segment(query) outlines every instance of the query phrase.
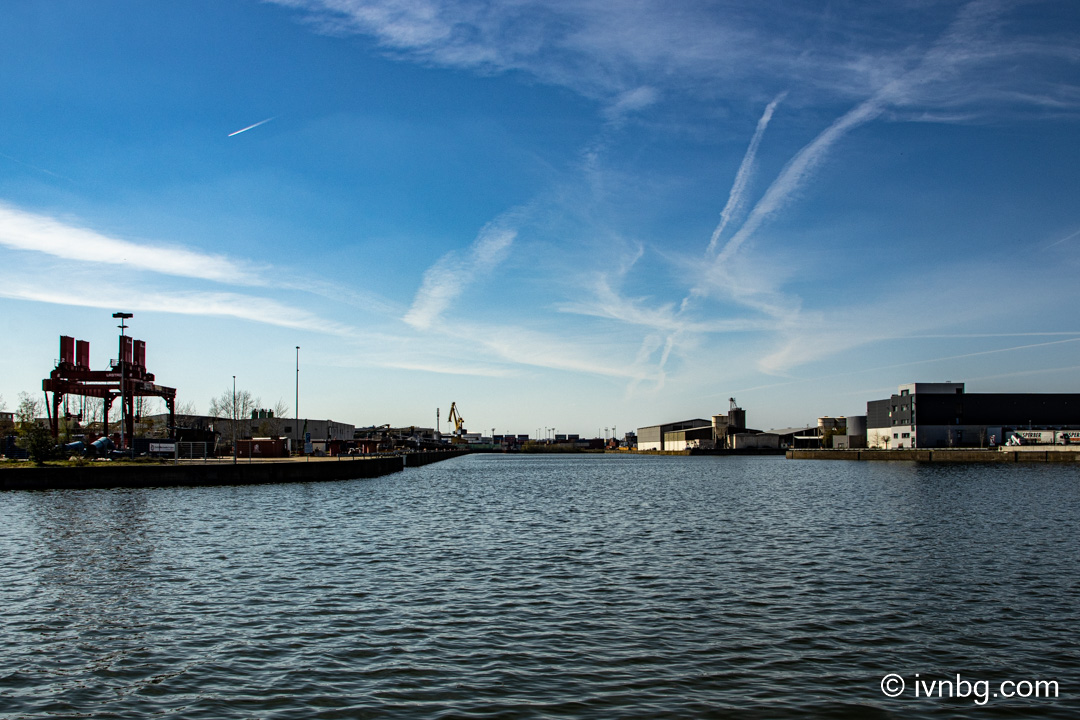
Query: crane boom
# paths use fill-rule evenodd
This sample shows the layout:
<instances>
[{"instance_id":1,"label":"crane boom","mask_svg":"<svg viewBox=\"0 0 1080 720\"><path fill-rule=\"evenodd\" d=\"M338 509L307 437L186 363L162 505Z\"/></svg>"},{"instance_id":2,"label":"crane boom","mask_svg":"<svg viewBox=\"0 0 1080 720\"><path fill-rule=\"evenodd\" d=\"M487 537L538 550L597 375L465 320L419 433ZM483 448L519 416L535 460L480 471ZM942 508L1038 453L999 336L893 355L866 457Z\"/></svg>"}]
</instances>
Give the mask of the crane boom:
<instances>
[{"instance_id":1,"label":"crane boom","mask_svg":"<svg viewBox=\"0 0 1080 720\"><path fill-rule=\"evenodd\" d=\"M456 407L456 402L452 402L448 417L448 421L452 423L454 427L452 442L456 444L464 442L462 435L465 431L463 425L463 419Z\"/></svg>"}]
</instances>

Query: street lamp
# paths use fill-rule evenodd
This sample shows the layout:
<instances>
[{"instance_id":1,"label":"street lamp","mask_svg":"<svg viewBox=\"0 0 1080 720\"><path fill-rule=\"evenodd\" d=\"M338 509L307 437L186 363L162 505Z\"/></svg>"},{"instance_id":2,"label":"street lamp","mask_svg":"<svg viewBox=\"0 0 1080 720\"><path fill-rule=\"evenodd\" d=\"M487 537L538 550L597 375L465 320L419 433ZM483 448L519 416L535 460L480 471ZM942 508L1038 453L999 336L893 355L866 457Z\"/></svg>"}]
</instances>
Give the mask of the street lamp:
<instances>
[{"instance_id":1,"label":"street lamp","mask_svg":"<svg viewBox=\"0 0 1080 720\"><path fill-rule=\"evenodd\" d=\"M127 418L126 364L124 353L124 339L126 326L125 321L133 317L133 313L117 312L112 315L113 318L120 319L121 323L118 327L122 330L121 334L119 358L121 369L121 440L120 445L122 450L125 446L125 442Z\"/></svg>"},{"instance_id":2,"label":"street lamp","mask_svg":"<svg viewBox=\"0 0 1080 720\"><path fill-rule=\"evenodd\" d=\"M232 441L234 453L234 465L237 464L236 425L237 420L236 393L236 376L233 374L232 412Z\"/></svg>"},{"instance_id":3,"label":"street lamp","mask_svg":"<svg viewBox=\"0 0 1080 720\"><path fill-rule=\"evenodd\" d=\"M298 445L299 439L299 421L298 408L299 386L299 352L300 346L296 346L296 395L294 411L295 416L294 427L294 438Z\"/></svg>"}]
</instances>

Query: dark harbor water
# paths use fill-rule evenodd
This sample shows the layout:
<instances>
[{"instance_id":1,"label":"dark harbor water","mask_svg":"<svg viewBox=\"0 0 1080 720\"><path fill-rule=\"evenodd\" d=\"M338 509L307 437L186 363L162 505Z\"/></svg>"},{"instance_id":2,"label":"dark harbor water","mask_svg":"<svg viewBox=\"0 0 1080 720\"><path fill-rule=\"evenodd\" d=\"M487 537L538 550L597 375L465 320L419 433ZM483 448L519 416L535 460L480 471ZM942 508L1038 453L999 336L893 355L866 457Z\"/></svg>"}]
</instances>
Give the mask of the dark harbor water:
<instances>
[{"instance_id":1,"label":"dark harbor water","mask_svg":"<svg viewBox=\"0 0 1080 720\"><path fill-rule=\"evenodd\" d=\"M947 717L1075 717L1080 715L1080 540L1080 472L1067 466L939 466L722 457L472 456L373 480L266 486L99 491L11 492L0 494L0 718L388 718Z\"/></svg>"}]
</instances>

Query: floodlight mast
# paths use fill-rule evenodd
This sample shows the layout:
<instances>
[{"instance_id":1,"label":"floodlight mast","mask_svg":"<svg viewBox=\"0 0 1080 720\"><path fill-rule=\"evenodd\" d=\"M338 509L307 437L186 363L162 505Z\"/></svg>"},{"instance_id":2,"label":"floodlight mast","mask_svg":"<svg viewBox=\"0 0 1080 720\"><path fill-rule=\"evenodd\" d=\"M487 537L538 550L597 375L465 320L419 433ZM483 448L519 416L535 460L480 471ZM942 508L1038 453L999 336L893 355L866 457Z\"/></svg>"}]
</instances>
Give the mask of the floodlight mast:
<instances>
[{"instance_id":1,"label":"floodlight mast","mask_svg":"<svg viewBox=\"0 0 1080 720\"><path fill-rule=\"evenodd\" d=\"M126 378L126 365L124 353L124 339L126 327L125 321L133 317L133 313L117 312L112 314L113 318L120 319L121 338L118 356L121 368L121 428L120 447L122 451L126 446L127 407L128 397Z\"/></svg>"},{"instance_id":2,"label":"floodlight mast","mask_svg":"<svg viewBox=\"0 0 1080 720\"><path fill-rule=\"evenodd\" d=\"M298 411L299 397L299 352L300 346L296 346L296 391L294 409L294 451L298 452L300 436L299 429L299 415Z\"/></svg>"},{"instance_id":3,"label":"floodlight mast","mask_svg":"<svg viewBox=\"0 0 1080 720\"><path fill-rule=\"evenodd\" d=\"M237 464L237 440L236 427L238 419L238 415L236 403L236 376L233 374L232 411L232 440L234 459L234 465Z\"/></svg>"}]
</instances>

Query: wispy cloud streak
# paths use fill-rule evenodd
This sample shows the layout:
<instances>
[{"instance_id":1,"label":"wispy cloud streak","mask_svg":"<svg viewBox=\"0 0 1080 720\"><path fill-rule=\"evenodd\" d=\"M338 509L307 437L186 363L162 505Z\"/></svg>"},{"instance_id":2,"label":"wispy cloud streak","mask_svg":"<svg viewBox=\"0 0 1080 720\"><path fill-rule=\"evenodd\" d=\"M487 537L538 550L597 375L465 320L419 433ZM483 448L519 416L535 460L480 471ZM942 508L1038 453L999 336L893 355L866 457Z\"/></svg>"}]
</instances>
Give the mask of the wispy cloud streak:
<instances>
[{"instance_id":1,"label":"wispy cloud streak","mask_svg":"<svg viewBox=\"0 0 1080 720\"><path fill-rule=\"evenodd\" d=\"M837 119L794 155L768 187L741 226L717 254L707 274L708 285L745 304L769 311L768 305L787 313L786 303L770 301L763 305L759 293L743 291L731 264L739 251L758 231L764 222L787 206L840 140L853 130L878 118L893 108L916 106L931 96L964 68L985 59L986 48L983 38L989 25L1004 9L999 2L975 0L962 8L948 29L921 58L913 69L886 83L871 96ZM708 249L713 249L718 236L715 232Z\"/></svg>"},{"instance_id":2,"label":"wispy cloud streak","mask_svg":"<svg viewBox=\"0 0 1080 720\"><path fill-rule=\"evenodd\" d=\"M455 251L446 254L425 273L422 284L415 297L411 307L404 317L404 321L418 330L429 329L472 282L498 265L506 256L517 234L515 230L496 221L484 227L465 255Z\"/></svg>"},{"instance_id":3,"label":"wispy cloud streak","mask_svg":"<svg viewBox=\"0 0 1080 720\"><path fill-rule=\"evenodd\" d=\"M707 250L708 255L713 252L722 234L734 214L741 209L748 184L754 168L757 151L765 131L778 104L785 98L788 93L784 92L777 96L766 108L758 122L753 136L739 167L727 201L721 213L721 220L712 235Z\"/></svg>"},{"instance_id":4,"label":"wispy cloud streak","mask_svg":"<svg viewBox=\"0 0 1080 720\"><path fill-rule=\"evenodd\" d=\"M682 317L671 303L656 307L649 307L644 299L627 298L616 292L605 275L598 278L593 288L594 294L588 300L561 304L556 307L561 312L615 320L628 324L641 326L664 332L693 333L720 333L741 332L765 329L775 324L750 319L712 320L700 321Z\"/></svg>"},{"instance_id":5,"label":"wispy cloud streak","mask_svg":"<svg viewBox=\"0 0 1080 720\"><path fill-rule=\"evenodd\" d=\"M122 266L135 270L149 271L169 275L230 283L255 285L262 283L254 271L224 256L200 253L180 248L136 243L106 236L92 230L74 226L47 216L28 212L0 202L0 245L16 250L42 253L66 260Z\"/></svg>"},{"instance_id":6,"label":"wispy cloud streak","mask_svg":"<svg viewBox=\"0 0 1080 720\"><path fill-rule=\"evenodd\" d=\"M902 73L923 44L928 29L940 27L953 4L897 1L850 7L842 14L796 5L785 7L786 24L776 23L775 7L752 0L727 0L721 3L683 3L676 13L664 0L518 0L502 4L479 0L267 0L304 11L307 19L325 33L369 35L392 54L434 64L484 72L518 70L603 102L613 109L636 87L699 97L703 90L730 98L757 92L780 76L804 95L823 91L835 98L864 97ZM941 106L1000 107L1007 95L1031 94L1036 112L1053 105L1075 113L1080 107L1073 85L1052 80L1033 90L1030 76L1015 71L1021 59L1053 66L1078 60L1075 37L1066 32L1028 35L1020 22L1006 39L994 37L982 43L968 28L983 29L993 19L1026 4L984 0L965 5L940 51L984 72L964 76L952 71L940 75L933 102ZM847 38L836 47L820 42L823 35Z\"/></svg>"},{"instance_id":7,"label":"wispy cloud streak","mask_svg":"<svg viewBox=\"0 0 1080 720\"><path fill-rule=\"evenodd\" d=\"M1080 342L1080 337L1063 340L991 349L989 350L923 359L891 364L868 367L846 368L841 372L831 373L742 388L738 388L735 392L747 392L810 383L818 383L825 380L850 377L855 375L937 363L1032 349L1077 342ZM978 380L996 379L1031 374L1074 370L1077 366L1056 368L1036 369L986 376L968 378L967 382ZM866 390L858 390L852 394L865 395Z\"/></svg>"},{"instance_id":8,"label":"wispy cloud streak","mask_svg":"<svg viewBox=\"0 0 1080 720\"><path fill-rule=\"evenodd\" d=\"M759 369L773 373L888 336L844 331L837 314L815 309L803 311L801 298L783 293L787 280L803 268L777 273L777 265L749 252L765 224L791 206L846 136L883 117L901 121L969 122L1026 107L1038 114L1080 112L1080 95L1061 72L1046 73L1036 86L1026 73L1012 73L1012 65L1042 68L1080 60L1066 33L1039 44L1024 21L999 34L1007 21L1022 18L1014 3L991 0L956 3L885 2L884 11L854 8L843 17L808 9L793 9L809 22L770 23L769 10L750 0L688 6L675 13L660 0L552 1L521 0L501 4L470 0L268 0L301 9L325 32L370 35L391 57L488 73L517 69L599 101L606 131L633 117L644 124L691 101L706 104L723 97L721 112L748 101L760 109L761 91L772 97L758 121L705 252L683 276L695 279L681 307L661 300L651 309L652 289L621 298L621 279L601 270L588 300L557 304L556 309L648 329L637 362L619 371L635 378L645 371L663 380L665 364L704 333L759 329L788 345L759 359ZM438 329L438 322L469 285L483 275L513 241L512 230L486 237L487 227L469 250L450 252L428 269L404 321L418 330ZM756 198L751 189L765 132L775 133L777 107L788 102L811 111L797 117L814 118L826 106L834 120L797 151ZM735 320L698 321L691 298L738 304ZM514 363L521 356L498 335L484 345ZM597 169L600 141L587 153L589 173ZM908 333L935 326L924 317L905 327ZM842 43L819 43L824 35L847 39ZM779 88L791 88L791 96L773 95Z\"/></svg>"},{"instance_id":9,"label":"wispy cloud streak","mask_svg":"<svg viewBox=\"0 0 1080 720\"><path fill-rule=\"evenodd\" d=\"M511 377L516 373L508 368L485 367L479 366L466 366L448 363L444 361L434 362L409 361L392 358L371 359L370 364L382 367L447 375L454 375L495 378Z\"/></svg>"},{"instance_id":10,"label":"wispy cloud streak","mask_svg":"<svg viewBox=\"0 0 1080 720\"><path fill-rule=\"evenodd\" d=\"M330 322L311 313L268 298L224 292L157 292L131 288L105 285L92 288L76 285L57 288L25 283L8 277L0 287L0 297L46 303L84 307L112 308L121 307L134 311L171 313L185 315L229 317L282 327L321 332L346 337L358 335L356 329L346 325Z\"/></svg>"},{"instance_id":11,"label":"wispy cloud streak","mask_svg":"<svg viewBox=\"0 0 1080 720\"><path fill-rule=\"evenodd\" d=\"M589 350L587 346L570 342L563 338L519 328L503 326L485 327L474 325L460 325L445 330L446 334L462 338L474 343L478 343L497 357L514 364L618 378L634 378L642 374L640 369L630 366L599 353Z\"/></svg>"},{"instance_id":12,"label":"wispy cloud streak","mask_svg":"<svg viewBox=\"0 0 1080 720\"><path fill-rule=\"evenodd\" d=\"M836 121L798 152L770 185L763 196L753 208L746 221L726 244L717 257L718 264L728 260L759 228L766 219L784 207L794 193L805 181L814 167L820 163L832 147L849 131L879 116L884 111L884 104L880 95L858 105Z\"/></svg>"}]
</instances>

